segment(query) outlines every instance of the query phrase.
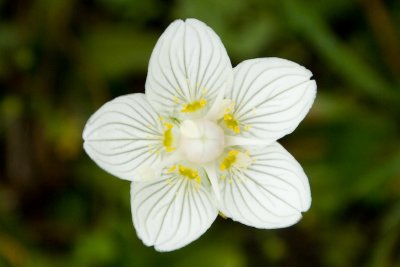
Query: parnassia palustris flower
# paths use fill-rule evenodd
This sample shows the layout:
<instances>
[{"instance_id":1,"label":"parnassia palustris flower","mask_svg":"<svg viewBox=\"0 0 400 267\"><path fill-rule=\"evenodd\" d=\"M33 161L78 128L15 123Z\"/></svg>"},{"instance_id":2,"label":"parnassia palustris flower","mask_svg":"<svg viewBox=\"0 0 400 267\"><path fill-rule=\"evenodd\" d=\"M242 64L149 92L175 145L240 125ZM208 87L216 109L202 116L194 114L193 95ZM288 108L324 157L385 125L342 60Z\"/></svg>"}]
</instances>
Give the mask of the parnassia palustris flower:
<instances>
[{"instance_id":1,"label":"parnassia palustris flower","mask_svg":"<svg viewBox=\"0 0 400 267\"><path fill-rule=\"evenodd\" d=\"M175 20L160 37L151 55L144 94L138 93L119 97L105 104L89 119L83 132L84 146L87 153L100 167L119 178L131 181L131 202L133 222L138 235L147 246L154 246L157 251L171 251L182 247L195 240L207 230L220 212L234 220L250 226L266 229L287 227L299 221L303 212L310 208L311 196L308 180L301 166L276 140L292 132L309 111L316 95L316 85L309 70L291 61L278 58L262 58L247 60L233 68L221 40L211 28L196 19Z\"/></svg>"}]
</instances>

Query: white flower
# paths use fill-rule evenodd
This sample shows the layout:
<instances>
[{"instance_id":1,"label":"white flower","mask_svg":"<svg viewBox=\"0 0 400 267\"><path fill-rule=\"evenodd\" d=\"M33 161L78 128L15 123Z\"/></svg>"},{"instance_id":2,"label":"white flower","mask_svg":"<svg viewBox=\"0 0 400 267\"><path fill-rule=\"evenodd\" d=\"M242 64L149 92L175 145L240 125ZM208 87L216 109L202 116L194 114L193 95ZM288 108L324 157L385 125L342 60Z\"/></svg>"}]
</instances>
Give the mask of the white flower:
<instances>
[{"instance_id":1,"label":"white flower","mask_svg":"<svg viewBox=\"0 0 400 267\"><path fill-rule=\"evenodd\" d=\"M309 111L316 94L316 84L310 71L292 61L276 58L263 58L244 61L234 68L220 39L206 24L194 19L174 21L160 37L150 58L145 94L133 94L119 97L105 104L90 118L84 130L84 147L89 156L102 168L117 177L131 181L131 201L133 222L138 235L146 245L151 246L160 251L169 251L180 248L196 239L208 229L220 211L227 217L250 226L266 229L286 227L296 223L310 206L311 198L308 180L299 164L276 140L292 132Z\"/></svg>"}]
</instances>

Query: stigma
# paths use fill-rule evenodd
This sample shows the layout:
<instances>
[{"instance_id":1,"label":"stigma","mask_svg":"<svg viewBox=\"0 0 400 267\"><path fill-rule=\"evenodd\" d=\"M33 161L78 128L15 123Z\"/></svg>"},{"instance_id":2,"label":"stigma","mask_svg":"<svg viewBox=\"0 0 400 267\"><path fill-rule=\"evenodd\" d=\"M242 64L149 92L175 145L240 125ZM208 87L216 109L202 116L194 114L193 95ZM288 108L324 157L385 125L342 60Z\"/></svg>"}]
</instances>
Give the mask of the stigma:
<instances>
[{"instance_id":1,"label":"stigma","mask_svg":"<svg viewBox=\"0 0 400 267\"><path fill-rule=\"evenodd\" d=\"M188 161L195 163L205 163L213 161L221 155L223 151L225 143L224 133L221 127L215 123L211 121L204 119L199 119L197 120L189 120L183 121L180 127L180 132L181 136L180 141L180 148L183 154Z\"/></svg>"}]
</instances>

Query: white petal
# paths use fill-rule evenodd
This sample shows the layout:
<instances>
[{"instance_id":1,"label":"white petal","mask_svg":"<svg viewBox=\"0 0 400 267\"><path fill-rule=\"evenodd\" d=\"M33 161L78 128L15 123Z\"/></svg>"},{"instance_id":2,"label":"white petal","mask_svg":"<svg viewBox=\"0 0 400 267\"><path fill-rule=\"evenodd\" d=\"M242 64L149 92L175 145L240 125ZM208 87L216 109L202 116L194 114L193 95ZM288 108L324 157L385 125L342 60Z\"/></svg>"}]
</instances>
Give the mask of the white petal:
<instances>
[{"instance_id":1,"label":"white petal","mask_svg":"<svg viewBox=\"0 0 400 267\"><path fill-rule=\"evenodd\" d=\"M91 116L86 125L83 133L84 147L88 155L102 168L108 172L122 179L131 180L138 180L138 173L143 173L148 166L161 163L161 153L154 153L157 149L162 148L163 132L163 127L156 113L148 102L143 94L133 94L119 97L105 104Z\"/></svg>"},{"instance_id":2,"label":"white petal","mask_svg":"<svg viewBox=\"0 0 400 267\"><path fill-rule=\"evenodd\" d=\"M218 181L218 176L214 162L213 163L209 163L209 164L204 166L205 169L207 173L207 175L211 184L211 186L215 195L216 199L219 202L221 200L221 196Z\"/></svg>"},{"instance_id":3,"label":"white petal","mask_svg":"<svg viewBox=\"0 0 400 267\"><path fill-rule=\"evenodd\" d=\"M151 104L155 107L157 111L165 115L172 115L178 117L186 115L181 112L183 105L192 103L203 98L207 101L204 112L210 108L219 91L226 86L231 86L233 73L231 63L226 51L220 39L211 28L202 22L195 19L187 19L186 21L178 20L174 21L165 31L159 39L151 55L146 83L146 94Z\"/></svg>"},{"instance_id":4,"label":"white petal","mask_svg":"<svg viewBox=\"0 0 400 267\"><path fill-rule=\"evenodd\" d=\"M308 112L312 105L316 94L316 84L314 80L310 80L312 73L302 66L288 60L277 58L262 58L244 61L234 68L234 80L233 89L228 97L235 101L234 116L247 130L241 131L244 136L262 139L276 140L287 134L291 133L298 125Z\"/></svg>"},{"instance_id":5,"label":"white petal","mask_svg":"<svg viewBox=\"0 0 400 267\"><path fill-rule=\"evenodd\" d=\"M230 168L231 173L226 176L226 178L220 180L220 184L222 199L220 206L220 210L228 217L247 225L259 228L278 228L290 226L300 220L301 216L301 212L308 210L311 204L311 197L309 185L307 178L303 170L296 160L281 146L276 142L271 145L254 151L250 151L250 157L255 161L246 168Z\"/></svg>"},{"instance_id":6,"label":"white petal","mask_svg":"<svg viewBox=\"0 0 400 267\"><path fill-rule=\"evenodd\" d=\"M224 111L228 106L230 102L229 100L224 99L227 89L232 89L229 87L225 86L220 89L219 90L217 95L213 104L208 111L208 112L204 118L211 121L216 121L222 117L224 113Z\"/></svg>"},{"instance_id":7,"label":"white petal","mask_svg":"<svg viewBox=\"0 0 400 267\"><path fill-rule=\"evenodd\" d=\"M232 136L226 135L225 138L226 145L227 147L232 146L264 146L272 143L276 141L275 140L263 139L252 138L248 138L240 136Z\"/></svg>"},{"instance_id":8,"label":"white petal","mask_svg":"<svg viewBox=\"0 0 400 267\"><path fill-rule=\"evenodd\" d=\"M139 237L148 246L154 246L157 251L169 251L181 248L200 237L211 225L218 213L211 191L210 186L206 178L202 180L200 188L196 181L171 173L163 172L162 180L150 182L133 182L131 188L131 202L133 223Z\"/></svg>"}]
</instances>

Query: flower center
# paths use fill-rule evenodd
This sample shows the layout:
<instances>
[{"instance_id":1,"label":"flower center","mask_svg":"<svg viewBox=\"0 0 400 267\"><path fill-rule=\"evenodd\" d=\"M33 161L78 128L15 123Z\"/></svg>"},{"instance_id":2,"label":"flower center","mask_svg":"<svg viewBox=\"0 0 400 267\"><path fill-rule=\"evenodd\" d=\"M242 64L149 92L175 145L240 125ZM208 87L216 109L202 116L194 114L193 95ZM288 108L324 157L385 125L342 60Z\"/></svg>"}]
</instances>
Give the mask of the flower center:
<instances>
[{"instance_id":1,"label":"flower center","mask_svg":"<svg viewBox=\"0 0 400 267\"><path fill-rule=\"evenodd\" d=\"M218 125L213 122L203 119L197 120L189 120L183 121L180 127L181 136L180 141L180 148L183 153L189 161L196 163L206 163L214 160L222 154L225 145L224 134L223 130Z\"/></svg>"}]
</instances>

